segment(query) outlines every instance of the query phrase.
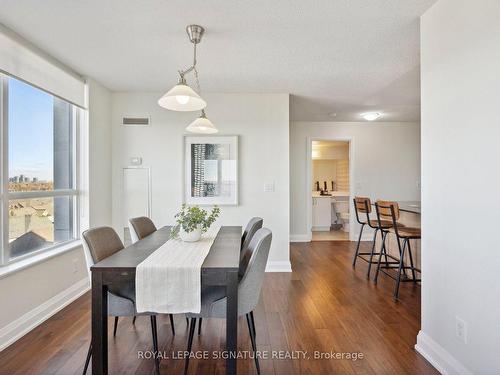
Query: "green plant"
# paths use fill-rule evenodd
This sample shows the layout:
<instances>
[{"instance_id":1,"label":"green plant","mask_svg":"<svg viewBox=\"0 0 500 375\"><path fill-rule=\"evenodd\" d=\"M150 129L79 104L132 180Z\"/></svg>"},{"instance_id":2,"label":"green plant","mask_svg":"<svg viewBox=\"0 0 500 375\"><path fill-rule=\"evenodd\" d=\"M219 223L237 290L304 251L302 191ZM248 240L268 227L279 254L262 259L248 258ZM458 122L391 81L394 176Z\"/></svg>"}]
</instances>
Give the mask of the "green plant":
<instances>
[{"instance_id":1,"label":"green plant","mask_svg":"<svg viewBox=\"0 0 500 375\"><path fill-rule=\"evenodd\" d=\"M177 238L181 228L188 233L194 231L200 226L201 226L202 233L206 232L218 217L220 213L220 209L218 206L214 206L210 214L205 210L197 206L188 206L183 204L180 211L175 216L176 220L176 224L171 231L171 238Z\"/></svg>"}]
</instances>

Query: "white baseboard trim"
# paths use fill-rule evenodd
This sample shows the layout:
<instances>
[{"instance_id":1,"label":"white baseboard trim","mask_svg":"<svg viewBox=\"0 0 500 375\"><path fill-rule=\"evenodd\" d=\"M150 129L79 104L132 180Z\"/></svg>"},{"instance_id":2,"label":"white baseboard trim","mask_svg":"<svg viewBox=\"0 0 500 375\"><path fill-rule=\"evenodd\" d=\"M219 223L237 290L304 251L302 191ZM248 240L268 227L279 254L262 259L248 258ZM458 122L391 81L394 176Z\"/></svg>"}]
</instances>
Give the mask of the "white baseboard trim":
<instances>
[{"instance_id":1,"label":"white baseboard trim","mask_svg":"<svg viewBox=\"0 0 500 375\"><path fill-rule=\"evenodd\" d=\"M42 323L82 295L90 289L89 280L86 278L79 281L50 299L15 320L4 327L0 329L0 352Z\"/></svg>"},{"instance_id":2,"label":"white baseboard trim","mask_svg":"<svg viewBox=\"0 0 500 375\"><path fill-rule=\"evenodd\" d=\"M268 261L265 272L292 272L291 264L290 261Z\"/></svg>"},{"instance_id":3,"label":"white baseboard trim","mask_svg":"<svg viewBox=\"0 0 500 375\"><path fill-rule=\"evenodd\" d=\"M312 234L291 234L290 237L290 242L311 242L312 238Z\"/></svg>"},{"instance_id":4,"label":"white baseboard trim","mask_svg":"<svg viewBox=\"0 0 500 375\"><path fill-rule=\"evenodd\" d=\"M442 375L473 375L473 373L464 366L453 356L424 332L420 330L417 336L417 342L415 346L416 351L419 353L437 369Z\"/></svg>"}]
</instances>

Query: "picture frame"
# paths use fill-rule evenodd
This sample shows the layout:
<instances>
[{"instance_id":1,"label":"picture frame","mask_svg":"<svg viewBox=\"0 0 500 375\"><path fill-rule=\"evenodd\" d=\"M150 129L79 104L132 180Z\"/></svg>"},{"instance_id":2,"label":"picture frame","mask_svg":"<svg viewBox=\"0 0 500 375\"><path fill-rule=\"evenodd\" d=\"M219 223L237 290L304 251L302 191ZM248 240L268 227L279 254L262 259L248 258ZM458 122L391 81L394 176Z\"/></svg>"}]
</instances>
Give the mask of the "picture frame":
<instances>
[{"instance_id":1,"label":"picture frame","mask_svg":"<svg viewBox=\"0 0 500 375\"><path fill-rule=\"evenodd\" d=\"M238 205L238 192L239 188L238 169L238 136L196 136L186 135L184 139L184 203L191 205Z\"/></svg>"}]
</instances>

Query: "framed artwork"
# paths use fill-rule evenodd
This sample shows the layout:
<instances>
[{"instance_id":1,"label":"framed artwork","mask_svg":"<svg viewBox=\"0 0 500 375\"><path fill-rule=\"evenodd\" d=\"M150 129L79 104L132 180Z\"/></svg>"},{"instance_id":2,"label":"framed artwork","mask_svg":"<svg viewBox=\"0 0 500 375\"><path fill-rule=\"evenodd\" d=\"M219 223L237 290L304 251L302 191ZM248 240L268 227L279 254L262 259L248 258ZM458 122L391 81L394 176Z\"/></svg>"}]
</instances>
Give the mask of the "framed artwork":
<instances>
[{"instance_id":1,"label":"framed artwork","mask_svg":"<svg viewBox=\"0 0 500 375\"><path fill-rule=\"evenodd\" d=\"M184 170L185 186L185 203L189 204L206 205L238 205L238 136L185 136L185 166Z\"/></svg>"}]
</instances>

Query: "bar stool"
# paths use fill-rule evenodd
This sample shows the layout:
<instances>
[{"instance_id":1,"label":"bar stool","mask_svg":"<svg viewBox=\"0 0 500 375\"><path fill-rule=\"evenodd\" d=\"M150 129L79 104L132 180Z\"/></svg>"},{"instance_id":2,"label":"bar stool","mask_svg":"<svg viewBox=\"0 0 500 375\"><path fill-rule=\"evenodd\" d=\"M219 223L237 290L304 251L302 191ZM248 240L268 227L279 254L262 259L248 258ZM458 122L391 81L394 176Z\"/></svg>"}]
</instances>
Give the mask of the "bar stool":
<instances>
[{"instance_id":1,"label":"bar stool","mask_svg":"<svg viewBox=\"0 0 500 375\"><path fill-rule=\"evenodd\" d=\"M385 218L391 218L392 226L389 230L385 230L383 241L389 232L394 233L397 241L399 253L399 258L391 254L388 254L384 244L378 257L377 268L374 281L377 284L379 272L381 271L388 276L394 279L396 283L393 295L394 299L398 299L400 282L411 282L416 283L422 280L416 278L416 272L421 273L420 269L414 267L413 259L410 242L411 239L421 239L421 229L412 227L403 226L397 222L400 216L399 205L395 202L378 200L375 204L377 216L379 223ZM401 279L402 272L406 275L405 270L411 270L412 278L410 279L407 278ZM405 252L408 251L410 266L404 264ZM389 269L397 269L396 277L384 270ZM392 263L387 264L387 257L396 261L397 266L391 265ZM386 260L385 265L382 265L381 260L383 254Z\"/></svg>"},{"instance_id":2,"label":"bar stool","mask_svg":"<svg viewBox=\"0 0 500 375\"><path fill-rule=\"evenodd\" d=\"M376 239L379 231L380 231L382 238L382 243L381 247L385 248L385 239L384 232L392 226L392 221L384 220L380 221L371 219L369 215L372 211L372 207L370 199L366 197L354 197L354 203L356 218L361 227L355 254L353 261L353 266L354 268L358 257L368 263L367 279L368 277L369 279L372 265L376 263L373 259L374 256L381 254L381 252L375 252ZM360 244L364 227L367 225L373 229L374 229L374 233L371 250L370 252L359 252ZM384 262L388 265L392 263L396 264L396 262L389 262L386 256ZM366 215L366 220L360 219L360 213ZM369 255L369 259L362 256Z\"/></svg>"}]
</instances>

